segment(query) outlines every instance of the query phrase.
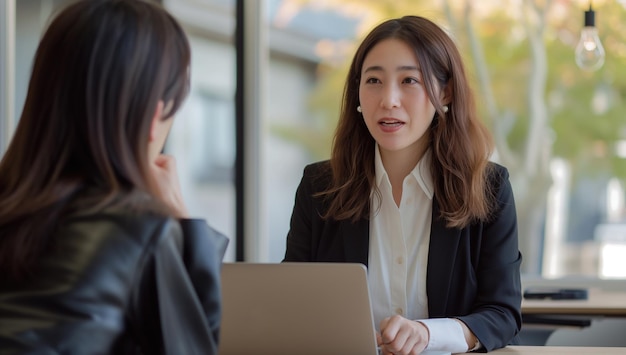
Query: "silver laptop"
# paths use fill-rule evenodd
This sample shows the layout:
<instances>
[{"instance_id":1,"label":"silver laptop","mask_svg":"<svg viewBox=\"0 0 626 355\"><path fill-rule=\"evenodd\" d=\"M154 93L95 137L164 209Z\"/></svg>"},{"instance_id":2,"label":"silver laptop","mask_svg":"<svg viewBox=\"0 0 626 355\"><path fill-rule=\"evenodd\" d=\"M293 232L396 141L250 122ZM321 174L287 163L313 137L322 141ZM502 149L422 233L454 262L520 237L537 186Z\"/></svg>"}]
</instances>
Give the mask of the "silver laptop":
<instances>
[{"instance_id":1,"label":"silver laptop","mask_svg":"<svg viewBox=\"0 0 626 355\"><path fill-rule=\"evenodd\" d=\"M341 263L290 263L270 264L248 263L224 263L222 271L222 320L220 334L220 355L272 354L343 354L374 355L378 354L365 267L361 264Z\"/></svg>"}]
</instances>

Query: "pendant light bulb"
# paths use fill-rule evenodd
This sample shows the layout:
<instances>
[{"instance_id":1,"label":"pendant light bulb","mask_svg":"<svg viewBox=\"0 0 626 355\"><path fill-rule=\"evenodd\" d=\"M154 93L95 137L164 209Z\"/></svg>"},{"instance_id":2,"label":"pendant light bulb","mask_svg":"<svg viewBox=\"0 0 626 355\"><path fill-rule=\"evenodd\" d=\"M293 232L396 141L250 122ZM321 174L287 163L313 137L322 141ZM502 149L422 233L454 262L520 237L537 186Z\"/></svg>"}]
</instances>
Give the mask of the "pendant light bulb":
<instances>
[{"instance_id":1,"label":"pendant light bulb","mask_svg":"<svg viewBox=\"0 0 626 355\"><path fill-rule=\"evenodd\" d=\"M595 13L590 5L589 10L585 11L584 26L581 32L581 36L576 48L575 57L577 65L583 70L592 71L599 69L604 64L605 56L605 52L598 36L597 28L595 26Z\"/></svg>"}]
</instances>

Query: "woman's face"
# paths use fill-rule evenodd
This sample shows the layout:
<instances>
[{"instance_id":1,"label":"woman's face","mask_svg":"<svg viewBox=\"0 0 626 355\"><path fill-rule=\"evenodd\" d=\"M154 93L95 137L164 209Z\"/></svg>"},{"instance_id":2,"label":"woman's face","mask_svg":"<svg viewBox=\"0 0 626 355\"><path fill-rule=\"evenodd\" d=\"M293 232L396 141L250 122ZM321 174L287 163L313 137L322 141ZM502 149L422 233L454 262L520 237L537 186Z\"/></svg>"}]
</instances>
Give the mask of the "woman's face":
<instances>
[{"instance_id":1,"label":"woman's face","mask_svg":"<svg viewBox=\"0 0 626 355\"><path fill-rule=\"evenodd\" d=\"M425 149L426 142L425 133L429 127L436 111L428 96L422 81L422 75L418 61L411 47L401 40L395 39L386 39L375 45L366 56L362 68L359 89L359 99L363 117L370 133L378 144L382 154L401 151L412 150L419 152Z\"/></svg>"}]
</instances>

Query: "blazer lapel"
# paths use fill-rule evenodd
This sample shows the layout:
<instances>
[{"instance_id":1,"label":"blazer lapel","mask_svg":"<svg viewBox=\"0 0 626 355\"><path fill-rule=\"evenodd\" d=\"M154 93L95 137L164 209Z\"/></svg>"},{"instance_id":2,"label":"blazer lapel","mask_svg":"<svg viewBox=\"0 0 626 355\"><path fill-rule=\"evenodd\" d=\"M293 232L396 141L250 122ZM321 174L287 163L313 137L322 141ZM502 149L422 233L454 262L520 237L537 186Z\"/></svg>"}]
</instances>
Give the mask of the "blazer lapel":
<instances>
[{"instance_id":1,"label":"blazer lapel","mask_svg":"<svg viewBox=\"0 0 626 355\"><path fill-rule=\"evenodd\" d=\"M433 210L427 271L427 293L428 299L429 317L441 317L445 315L446 307L449 297L451 277L454 267L455 258L459 242L460 230L455 228L451 229L445 226L445 221L440 218L440 213L438 203L433 198Z\"/></svg>"},{"instance_id":2,"label":"blazer lapel","mask_svg":"<svg viewBox=\"0 0 626 355\"><path fill-rule=\"evenodd\" d=\"M342 234L344 241L345 262L362 263L367 267L368 263L369 239L369 220L362 219L353 224L351 221L341 221L341 229L340 236Z\"/></svg>"}]
</instances>

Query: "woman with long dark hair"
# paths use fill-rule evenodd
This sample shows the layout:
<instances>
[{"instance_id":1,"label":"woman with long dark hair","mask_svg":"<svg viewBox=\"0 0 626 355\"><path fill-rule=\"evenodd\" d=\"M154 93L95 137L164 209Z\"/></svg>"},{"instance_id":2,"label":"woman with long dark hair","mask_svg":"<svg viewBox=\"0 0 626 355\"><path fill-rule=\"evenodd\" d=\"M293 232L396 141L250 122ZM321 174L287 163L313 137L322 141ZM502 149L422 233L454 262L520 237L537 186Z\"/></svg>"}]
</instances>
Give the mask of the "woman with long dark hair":
<instances>
[{"instance_id":1,"label":"woman with long dark hair","mask_svg":"<svg viewBox=\"0 0 626 355\"><path fill-rule=\"evenodd\" d=\"M22 353L115 354L134 353L155 354L211 354L217 352L220 312L219 274L226 238L209 227L204 220L190 219L181 195L173 157L161 153L175 115L189 91L190 46L183 29L161 6L145 0L85 0L73 2L57 14L43 36L37 49L24 108L13 138L0 164L0 322L0 352L4 354Z\"/></svg>"},{"instance_id":2,"label":"woman with long dark hair","mask_svg":"<svg viewBox=\"0 0 626 355\"><path fill-rule=\"evenodd\" d=\"M460 53L447 33L430 20L415 15L384 21L371 31L357 49L345 83L343 102L330 160L307 166L296 194L284 261L354 262L366 264L375 322L379 333L378 342L384 354L416 354L426 349L462 352L480 349L487 351L504 346L515 339L521 327L520 253L518 247L516 211L507 169L489 161L493 148L491 136L479 119Z\"/></svg>"}]
</instances>

